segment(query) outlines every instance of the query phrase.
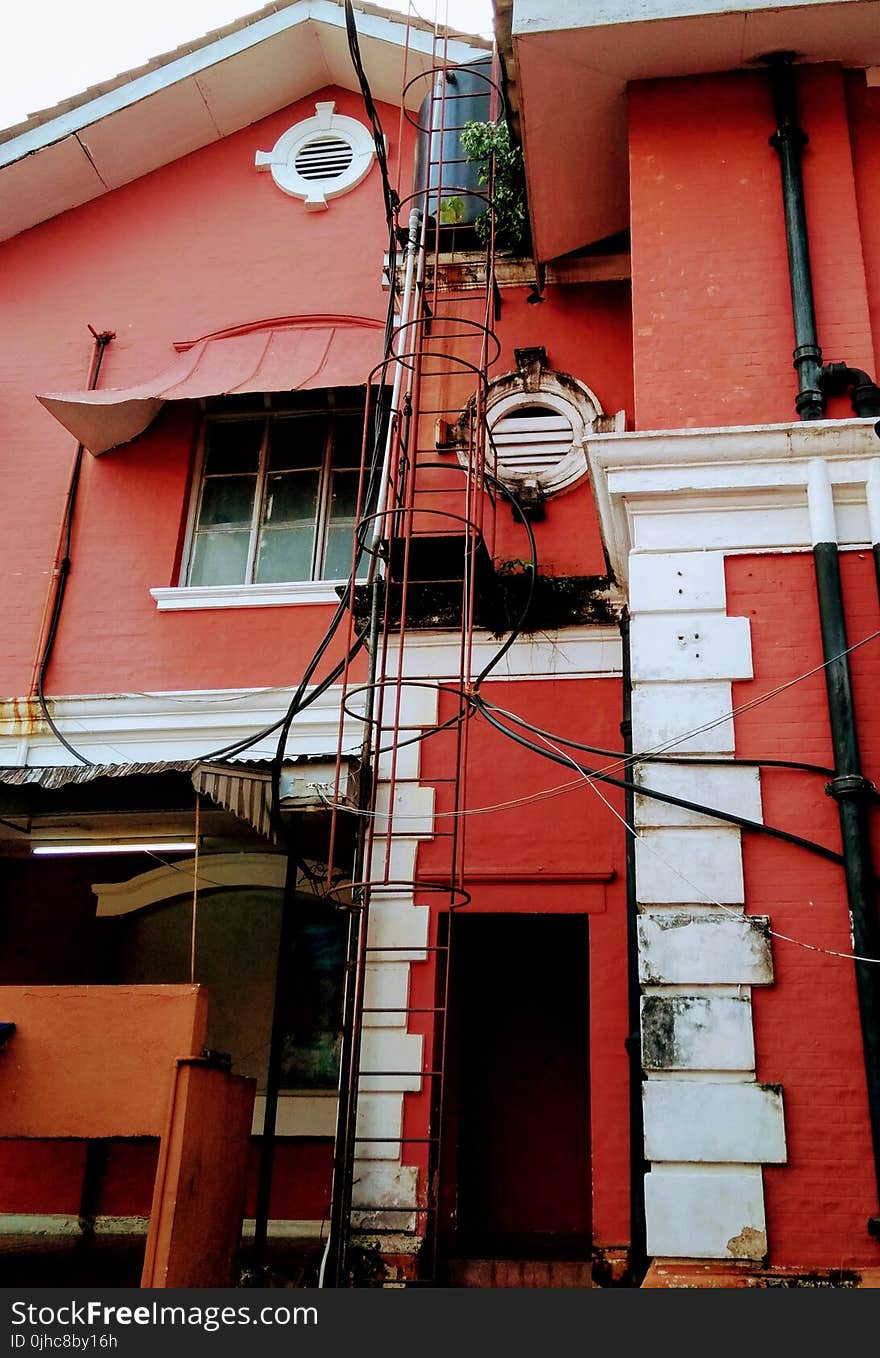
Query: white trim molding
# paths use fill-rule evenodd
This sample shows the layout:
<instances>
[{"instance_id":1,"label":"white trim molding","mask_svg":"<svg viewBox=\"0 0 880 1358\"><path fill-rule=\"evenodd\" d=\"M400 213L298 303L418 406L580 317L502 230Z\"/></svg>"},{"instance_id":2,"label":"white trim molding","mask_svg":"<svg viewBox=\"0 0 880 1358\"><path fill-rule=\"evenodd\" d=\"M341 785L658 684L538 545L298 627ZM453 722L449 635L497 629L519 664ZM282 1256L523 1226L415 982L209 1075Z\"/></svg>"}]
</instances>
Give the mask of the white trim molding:
<instances>
[{"instance_id":1,"label":"white trim molding","mask_svg":"<svg viewBox=\"0 0 880 1358\"><path fill-rule=\"evenodd\" d=\"M346 584L346 580L321 580L260 584L245 584L218 586L176 586L150 588L150 595L155 600L158 611L189 611L220 608L269 607L296 605L323 605L339 603L339 592Z\"/></svg>"},{"instance_id":2,"label":"white trim molding","mask_svg":"<svg viewBox=\"0 0 880 1358\"><path fill-rule=\"evenodd\" d=\"M295 690L286 688L183 690L134 694L97 694L49 698L53 718L61 732L92 762L106 764L197 759L241 740L275 723L284 715ZM76 764L74 757L59 743L44 722L35 699L18 698L0 702L0 764L39 767ZM288 759L322 754L335 760L339 740L340 688L331 688L303 710L292 726L287 747ZM238 757L246 760L272 758L277 744L274 734L254 743ZM343 736L344 753L356 752L360 748L361 724L354 717L346 720ZM356 695L347 706L357 705Z\"/></svg>"},{"instance_id":3,"label":"white trim molding","mask_svg":"<svg viewBox=\"0 0 880 1358\"><path fill-rule=\"evenodd\" d=\"M872 419L599 435L588 438L588 453L605 542L617 577L627 588L631 620L634 747L733 756L732 682L752 675L749 619L727 616L725 557L731 553L810 551L821 507L821 533L854 547L872 542L868 500L877 481L880 447ZM640 795L636 800L636 894L638 903L644 1097L648 1250L655 1256L762 1260L768 1250L761 1165L787 1161L782 1089L758 1084L751 1002L752 987L774 983L769 918L747 916L740 830L708 816L664 806ZM729 768L641 765L636 774L641 784L762 820L760 775L731 763Z\"/></svg>"},{"instance_id":4,"label":"white trim molding","mask_svg":"<svg viewBox=\"0 0 880 1358\"><path fill-rule=\"evenodd\" d=\"M586 446L603 533L615 575L621 583L627 582L630 553L717 549L727 552L809 550L811 543L807 490L811 462L821 458L827 465L841 546L860 546L872 542L867 486L871 469L880 458L880 444L872 418L767 425L588 435Z\"/></svg>"},{"instance_id":5,"label":"white trim molding","mask_svg":"<svg viewBox=\"0 0 880 1358\"><path fill-rule=\"evenodd\" d=\"M200 758L274 724L285 712L295 690L291 687L157 691L144 693L75 695L49 699L53 718L64 735L93 762L106 764ZM621 669L620 636L614 628L586 627L520 638L492 672L492 681L542 678L569 679L619 676ZM77 762L45 725L36 699L19 697L0 700L0 764L37 767L68 765ZM299 714L291 728L287 748L288 759L322 755L335 759L338 745L341 689L335 685ZM460 644L459 633L434 631L410 635L406 644L406 676L412 679L448 680L458 672ZM502 643L485 632L474 638L473 669L478 672L498 652ZM274 734L250 745L240 759L270 759L277 748ZM360 749L361 725L353 716L344 725L343 753L354 753ZM363 692L354 691L347 701L348 710L362 706ZM397 673L397 648L389 648L388 673ZM411 697L420 691L431 703L430 687L410 688Z\"/></svg>"}]
</instances>

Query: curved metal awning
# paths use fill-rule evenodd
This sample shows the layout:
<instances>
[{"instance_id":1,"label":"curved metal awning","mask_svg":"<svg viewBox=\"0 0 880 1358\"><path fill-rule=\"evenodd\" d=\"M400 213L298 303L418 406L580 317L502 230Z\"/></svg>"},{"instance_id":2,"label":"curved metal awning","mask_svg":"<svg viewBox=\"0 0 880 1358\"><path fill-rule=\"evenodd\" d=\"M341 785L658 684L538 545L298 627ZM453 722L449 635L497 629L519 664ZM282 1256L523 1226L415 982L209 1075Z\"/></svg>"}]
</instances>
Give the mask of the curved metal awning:
<instances>
[{"instance_id":1,"label":"curved metal awning","mask_svg":"<svg viewBox=\"0 0 880 1358\"><path fill-rule=\"evenodd\" d=\"M220 395L364 386L383 379L377 370L384 357L384 322L372 319L323 316L280 319L218 332L174 345L179 354L170 367L150 381L129 387L37 395L37 399L86 449L96 456L131 441L149 427L167 400L197 400Z\"/></svg>"}]
</instances>

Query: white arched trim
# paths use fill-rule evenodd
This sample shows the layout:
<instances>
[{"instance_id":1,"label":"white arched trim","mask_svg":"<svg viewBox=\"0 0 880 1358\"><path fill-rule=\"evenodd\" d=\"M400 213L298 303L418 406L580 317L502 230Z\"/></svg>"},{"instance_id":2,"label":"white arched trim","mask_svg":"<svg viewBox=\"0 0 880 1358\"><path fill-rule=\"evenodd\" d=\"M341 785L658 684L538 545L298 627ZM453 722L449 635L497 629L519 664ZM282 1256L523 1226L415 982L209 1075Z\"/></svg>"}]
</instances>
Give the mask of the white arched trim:
<instances>
[{"instance_id":1,"label":"white arched trim","mask_svg":"<svg viewBox=\"0 0 880 1358\"><path fill-rule=\"evenodd\" d=\"M163 901L192 893L197 862L194 858L186 858L173 865L164 865L123 882L98 883L91 886L98 899L97 917L108 917L126 915ZM231 853L202 856L198 864L198 888L203 891L218 888L257 887L282 889L285 881L286 857L279 853ZM301 871L297 880L297 890L307 895L317 895L314 883Z\"/></svg>"}]
</instances>

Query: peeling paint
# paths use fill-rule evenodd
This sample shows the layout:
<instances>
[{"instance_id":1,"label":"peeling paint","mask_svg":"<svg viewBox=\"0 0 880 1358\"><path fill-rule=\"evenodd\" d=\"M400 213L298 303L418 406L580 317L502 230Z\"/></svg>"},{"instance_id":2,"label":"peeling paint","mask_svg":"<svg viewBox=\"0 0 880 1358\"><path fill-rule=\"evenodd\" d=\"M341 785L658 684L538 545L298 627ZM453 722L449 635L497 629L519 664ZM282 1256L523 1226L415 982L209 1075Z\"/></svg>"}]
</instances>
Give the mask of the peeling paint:
<instances>
[{"instance_id":1,"label":"peeling paint","mask_svg":"<svg viewBox=\"0 0 880 1358\"><path fill-rule=\"evenodd\" d=\"M751 1226L745 1226L739 1234L730 1238L727 1243L728 1254L733 1258L753 1260L759 1260L765 1258L767 1251L767 1241L766 1232Z\"/></svg>"}]
</instances>

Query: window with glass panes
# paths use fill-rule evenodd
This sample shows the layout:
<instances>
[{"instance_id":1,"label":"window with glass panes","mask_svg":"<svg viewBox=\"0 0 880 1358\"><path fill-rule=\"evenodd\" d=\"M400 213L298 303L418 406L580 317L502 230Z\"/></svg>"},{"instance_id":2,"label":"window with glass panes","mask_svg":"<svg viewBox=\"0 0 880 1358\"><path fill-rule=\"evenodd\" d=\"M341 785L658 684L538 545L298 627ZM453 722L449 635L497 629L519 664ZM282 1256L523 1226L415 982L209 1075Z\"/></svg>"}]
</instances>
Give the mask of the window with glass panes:
<instances>
[{"instance_id":1,"label":"window with glass panes","mask_svg":"<svg viewBox=\"0 0 880 1358\"><path fill-rule=\"evenodd\" d=\"M186 581L189 586L214 586L347 578L351 567L353 534L356 518L364 417L362 392L323 392L305 394L290 408L264 409L258 413L221 404L205 418L201 472L191 534Z\"/></svg>"}]
</instances>

